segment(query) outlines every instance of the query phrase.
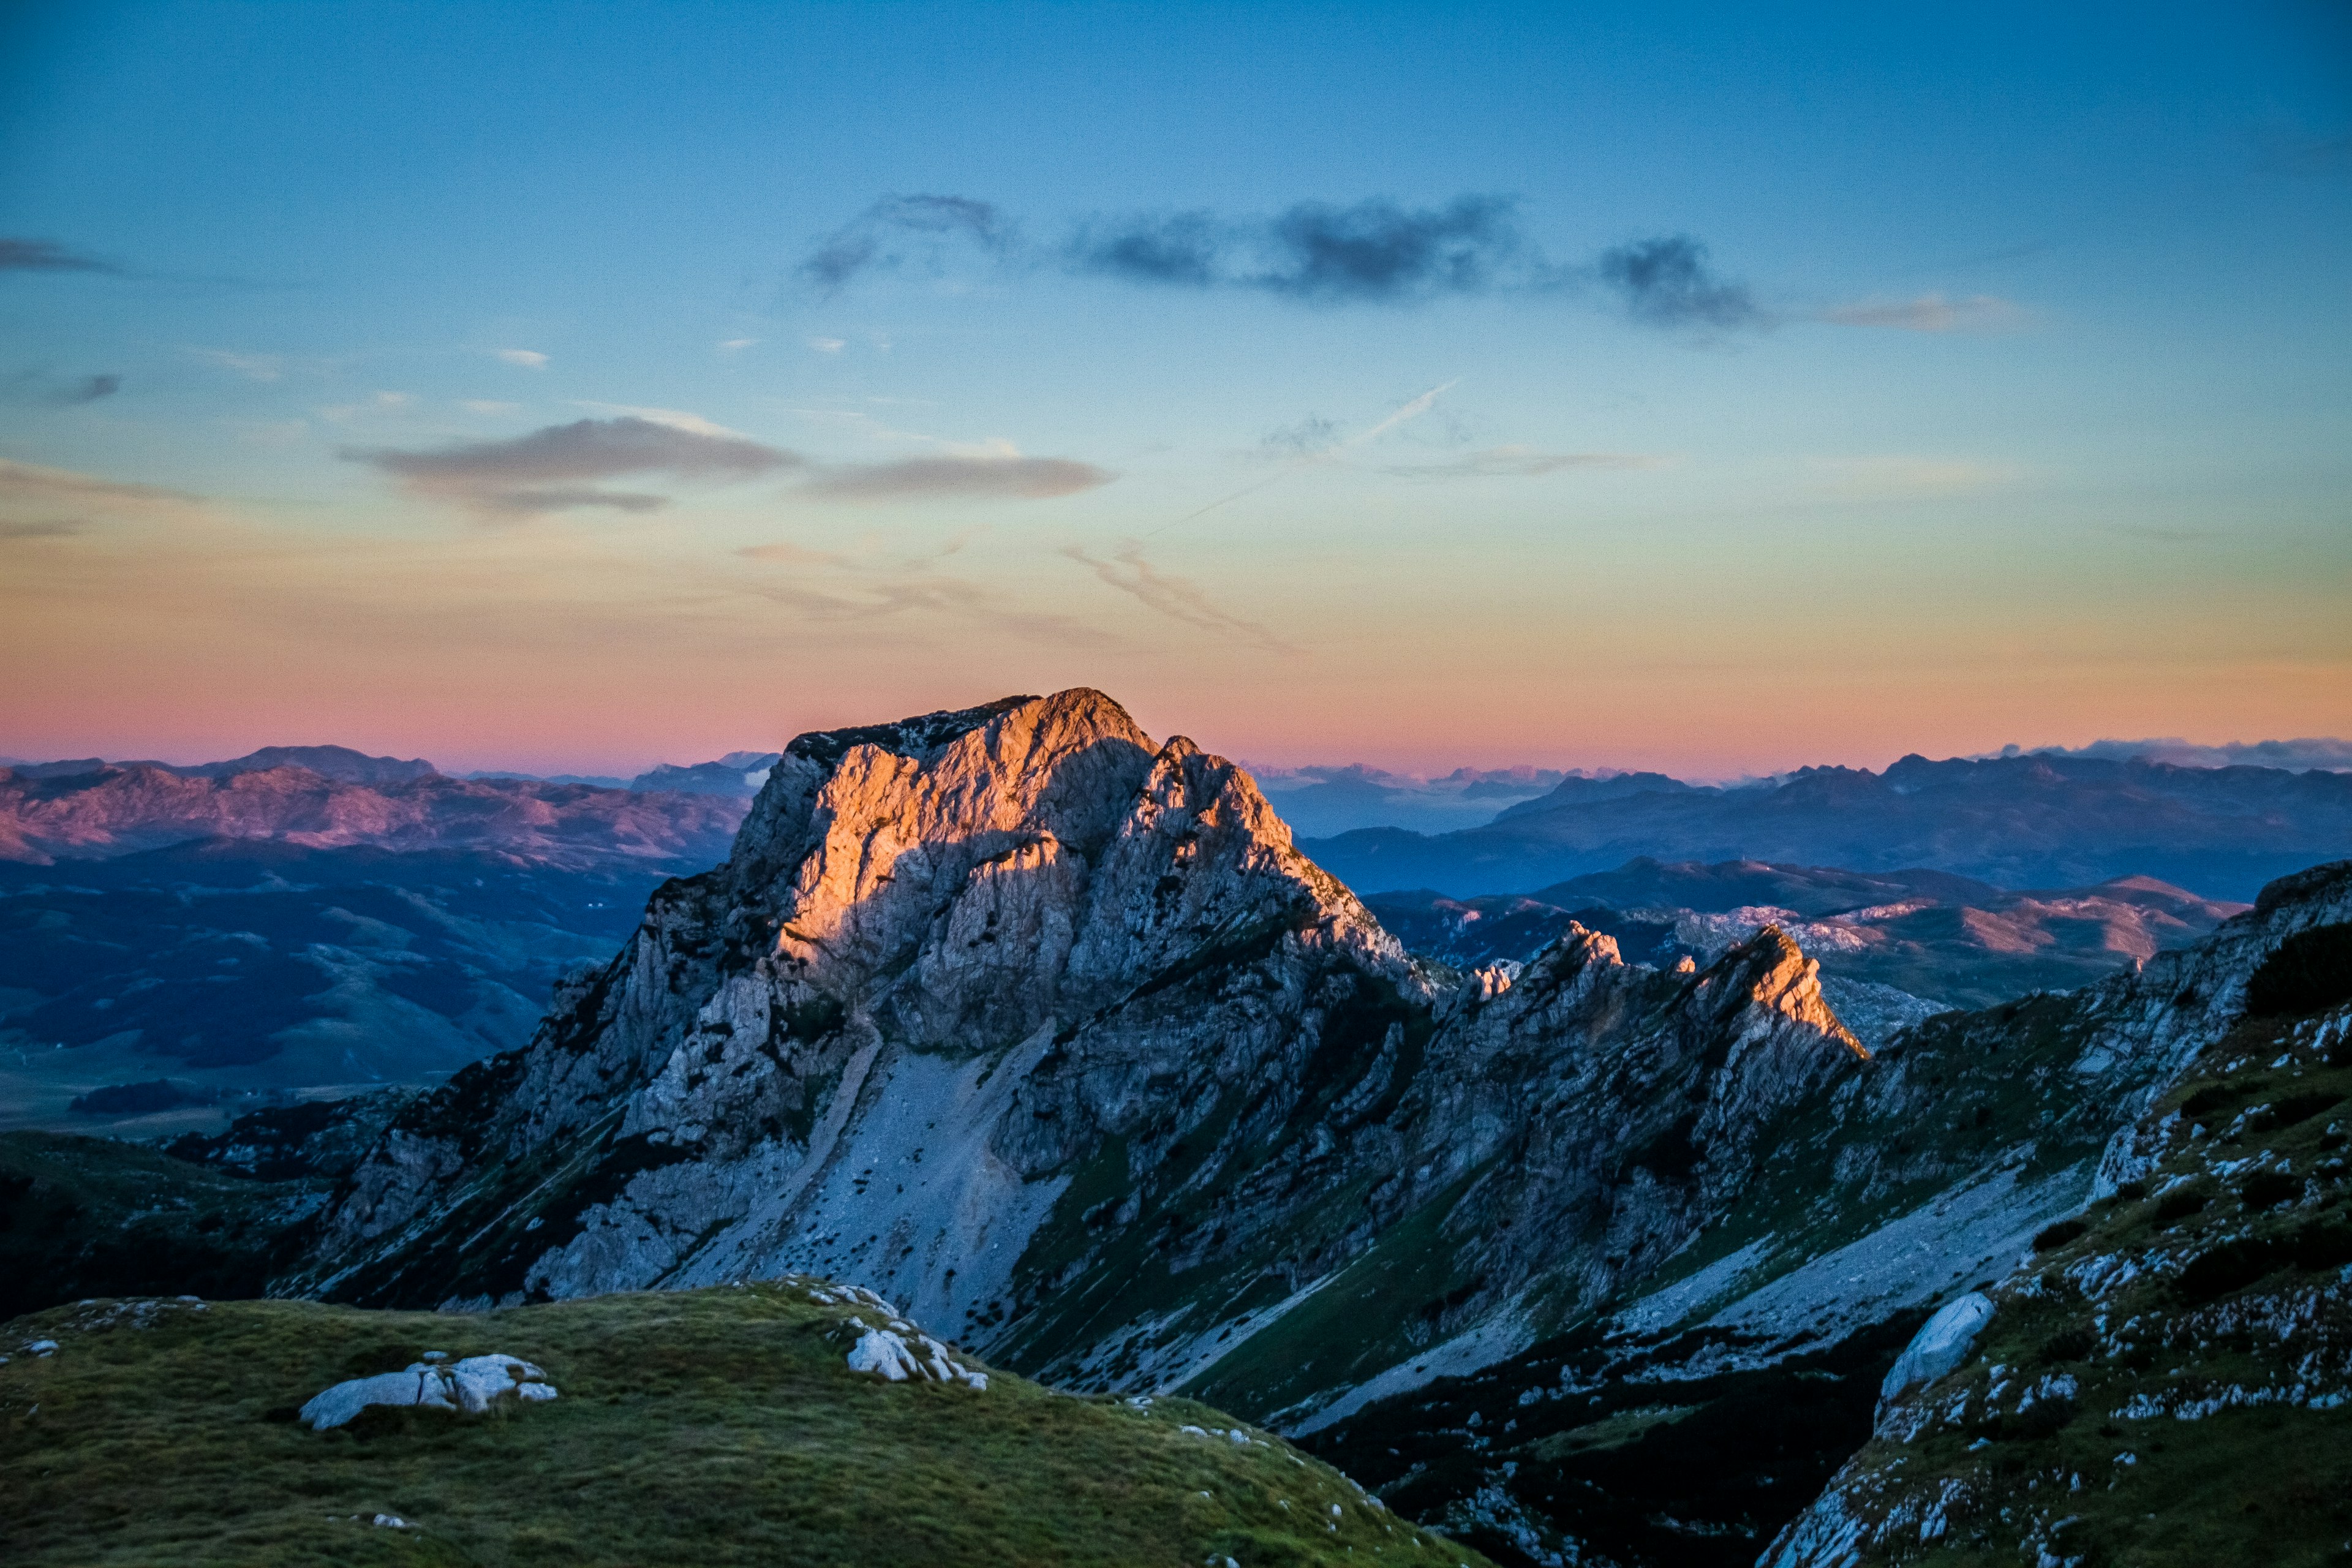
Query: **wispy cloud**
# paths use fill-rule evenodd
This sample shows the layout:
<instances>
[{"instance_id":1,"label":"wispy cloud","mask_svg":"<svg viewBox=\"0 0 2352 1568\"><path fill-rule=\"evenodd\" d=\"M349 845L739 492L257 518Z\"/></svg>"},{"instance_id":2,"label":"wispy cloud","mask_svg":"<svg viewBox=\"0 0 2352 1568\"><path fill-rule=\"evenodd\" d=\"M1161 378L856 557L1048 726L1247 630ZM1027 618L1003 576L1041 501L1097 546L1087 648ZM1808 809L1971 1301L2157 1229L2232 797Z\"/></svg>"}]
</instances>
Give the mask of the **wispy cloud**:
<instances>
[{"instance_id":1,"label":"wispy cloud","mask_svg":"<svg viewBox=\"0 0 2352 1568\"><path fill-rule=\"evenodd\" d=\"M846 346L845 340L833 337L816 336L807 339L807 345L812 351L825 354L839 354Z\"/></svg>"},{"instance_id":2,"label":"wispy cloud","mask_svg":"<svg viewBox=\"0 0 2352 1568\"><path fill-rule=\"evenodd\" d=\"M2210 531L2176 528L2155 525L2125 523L2109 525L2105 531L2119 536L2161 544L2184 544L2202 542L2216 537Z\"/></svg>"},{"instance_id":3,"label":"wispy cloud","mask_svg":"<svg viewBox=\"0 0 2352 1568\"><path fill-rule=\"evenodd\" d=\"M766 563L818 566L837 566L846 564L849 558L840 553L814 550L789 542L780 541L740 548L737 552L742 558Z\"/></svg>"},{"instance_id":4,"label":"wispy cloud","mask_svg":"<svg viewBox=\"0 0 2352 1568\"><path fill-rule=\"evenodd\" d=\"M1118 646L1118 639L1072 616L1031 610L1000 587L939 571L933 563L958 551L973 531L957 536L944 548L918 558L879 567L861 567L848 556L781 542L745 547L736 554L757 563L812 568L790 579L757 581L752 592L790 606L799 617L814 622L856 623L909 616L940 616L986 625L1031 640L1054 645L1102 648Z\"/></svg>"},{"instance_id":5,"label":"wispy cloud","mask_svg":"<svg viewBox=\"0 0 2352 1568\"><path fill-rule=\"evenodd\" d=\"M801 489L824 499L860 501L919 500L1040 500L1074 494L1108 483L1116 476L1092 465L1070 459L991 454L925 457L882 463L832 466L814 474Z\"/></svg>"},{"instance_id":6,"label":"wispy cloud","mask_svg":"<svg viewBox=\"0 0 2352 1568\"><path fill-rule=\"evenodd\" d=\"M1097 558L1077 544L1065 546L1060 553L1091 570L1101 582L1168 617L1198 628L1241 638L1268 651L1295 655L1298 650L1261 624L1231 615L1213 605L1201 588L1190 580L1160 572L1145 558L1141 542L1130 541L1118 548L1108 559Z\"/></svg>"},{"instance_id":7,"label":"wispy cloud","mask_svg":"<svg viewBox=\"0 0 2352 1568\"><path fill-rule=\"evenodd\" d=\"M948 245L961 242L991 254L1005 254L1015 239L1013 226L992 203L951 195L885 195L853 220L820 241L798 267L799 275L824 292L834 292L861 276L918 268L938 271Z\"/></svg>"},{"instance_id":8,"label":"wispy cloud","mask_svg":"<svg viewBox=\"0 0 2352 1568\"><path fill-rule=\"evenodd\" d=\"M719 342L716 346L719 353L731 355L738 353L757 344L761 340L755 337L741 337Z\"/></svg>"},{"instance_id":9,"label":"wispy cloud","mask_svg":"<svg viewBox=\"0 0 2352 1568\"><path fill-rule=\"evenodd\" d=\"M0 237L0 271L91 272L121 275L123 269L109 262L69 249L54 241L20 238Z\"/></svg>"},{"instance_id":10,"label":"wispy cloud","mask_svg":"<svg viewBox=\"0 0 2352 1568\"><path fill-rule=\"evenodd\" d=\"M1973 492L2015 479L2015 470L2008 466L1969 459L1907 455L1889 455L1814 459L1811 466L1829 477L1837 492L1856 499L1930 499Z\"/></svg>"},{"instance_id":11,"label":"wispy cloud","mask_svg":"<svg viewBox=\"0 0 2352 1568\"><path fill-rule=\"evenodd\" d=\"M542 369L549 362L549 356L545 353L521 348L502 348L494 351L494 357L508 364L529 369Z\"/></svg>"},{"instance_id":12,"label":"wispy cloud","mask_svg":"<svg viewBox=\"0 0 2352 1568\"><path fill-rule=\"evenodd\" d=\"M283 355L245 353L213 348L194 347L186 351L197 358L255 381L268 383L282 379L289 363Z\"/></svg>"},{"instance_id":13,"label":"wispy cloud","mask_svg":"<svg viewBox=\"0 0 2352 1568\"><path fill-rule=\"evenodd\" d=\"M652 406L621 405L580 399L573 405L607 415L636 419L695 436L748 442L751 438L692 412Z\"/></svg>"},{"instance_id":14,"label":"wispy cloud","mask_svg":"<svg viewBox=\"0 0 2352 1568\"><path fill-rule=\"evenodd\" d=\"M583 507L643 512L667 503L662 495L604 489L596 482L626 475L658 473L684 479L739 480L803 463L800 457L672 411L656 410L554 426L506 440L462 442L426 450L345 447L338 455L347 460L364 463L394 477L414 494L462 506L488 517L519 517ZM646 414L669 414L672 423L646 417Z\"/></svg>"},{"instance_id":15,"label":"wispy cloud","mask_svg":"<svg viewBox=\"0 0 2352 1568\"><path fill-rule=\"evenodd\" d=\"M2257 156L2256 167L2263 173L2294 176L2326 178L2352 174L2352 133L2318 137L2288 132L2267 136Z\"/></svg>"},{"instance_id":16,"label":"wispy cloud","mask_svg":"<svg viewBox=\"0 0 2352 1568\"><path fill-rule=\"evenodd\" d=\"M79 472L0 459L0 526L13 539L53 537L78 531L95 519L126 517L169 521L198 515L205 506L202 498L179 490L107 479Z\"/></svg>"},{"instance_id":17,"label":"wispy cloud","mask_svg":"<svg viewBox=\"0 0 2352 1568\"><path fill-rule=\"evenodd\" d=\"M2102 739L2079 747L2044 746L2027 748L2013 743L1996 752L1978 753L1981 757L2006 758L2032 755L2121 760L2142 759L2185 767L2263 766L2297 771L2352 772L2352 740L2332 737L2311 737L2244 742L2202 743L2174 737L2135 740Z\"/></svg>"},{"instance_id":18,"label":"wispy cloud","mask_svg":"<svg viewBox=\"0 0 2352 1568\"><path fill-rule=\"evenodd\" d=\"M1381 471L1397 477L1420 479L1439 479L1496 477L1538 477L1567 469L1639 469L1663 466L1663 458L1641 454L1617 453L1564 453L1546 451L1523 446L1501 446L1466 454L1447 461L1427 464L1390 466Z\"/></svg>"},{"instance_id":19,"label":"wispy cloud","mask_svg":"<svg viewBox=\"0 0 2352 1568\"><path fill-rule=\"evenodd\" d=\"M1639 241L1611 249L1601 257L1598 267L1601 279L1617 292L1628 314L1637 321L1667 329L1701 328L1729 330L1770 325L1770 317L1757 304L1745 285L1719 277L1708 264L1706 246L1687 235L1677 235Z\"/></svg>"},{"instance_id":20,"label":"wispy cloud","mask_svg":"<svg viewBox=\"0 0 2352 1568\"><path fill-rule=\"evenodd\" d=\"M1346 438L1336 438L1336 426L1316 416L1268 437L1265 445L1291 455L1276 470L1143 532L1145 542L1261 490L1304 468L1332 464L1345 449L1363 446L1430 411L1443 395L1459 383L1459 377L1432 387L1398 406L1371 426Z\"/></svg>"},{"instance_id":21,"label":"wispy cloud","mask_svg":"<svg viewBox=\"0 0 2352 1568\"><path fill-rule=\"evenodd\" d=\"M1336 446L1339 440L1338 427L1333 421L1318 415L1308 415L1296 423L1276 428L1261 439L1260 446L1264 450L1293 455L1322 453Z\"/></svg>"},{"instance_id":22,"label":"wispy cloud","mask_svg":"<svg viewBox=\"0 0 2352 1568\"><path fill-rule=\"evenodd\" d=\"M1832 307L1820 312L1821 319L1836 324L1892 329L1929 333L2004 331L2022 324L2025 313L2013 302L1991 295L1975 295L1951 299L1937 291L1905 300L1867 300Z\"/></svg>"}]
</instances>

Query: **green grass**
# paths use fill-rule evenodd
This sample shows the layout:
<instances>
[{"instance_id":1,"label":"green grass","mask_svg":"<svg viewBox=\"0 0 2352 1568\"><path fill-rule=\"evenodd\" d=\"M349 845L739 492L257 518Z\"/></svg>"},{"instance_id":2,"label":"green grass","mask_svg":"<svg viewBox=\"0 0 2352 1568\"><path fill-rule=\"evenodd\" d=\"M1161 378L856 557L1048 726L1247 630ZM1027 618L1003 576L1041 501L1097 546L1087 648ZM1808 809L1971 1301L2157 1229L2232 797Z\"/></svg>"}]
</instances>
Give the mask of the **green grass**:
<instances>
[{"instance_id":1,"label":"green grass","mask_svg":"<svg viewBox=\"0 0 2352 1568\"><path fill-rule=\"evenodd\" d=\"M813 1302L803 1280L694 1291L619 1295L475 1314L376 1311L299 1302L160 1303L143 1316L107 1300L31 1314L0 1330L0 1549L9 1563L693 1564L1192 1564L1483 1563L1483 1558L1380 1510L1343 1476L1260 1431L1247 1446L1182 1430L1236 1426L1206 1405L1064 1395L998 1372L986 1388L890 1382L847 1369L852 1309ZM426 1351L516 1353L544 1366L560 1399L477 1417L430 1411L370 1411L346 1429L316 1434L292 1420L293 1407L336 1381L403 1366ZM47 1359L16 1348L43 1336L61 1342ZM414 1529L376 1527L377 1513L398 1515Z\"/></svg>"}]
</instances>

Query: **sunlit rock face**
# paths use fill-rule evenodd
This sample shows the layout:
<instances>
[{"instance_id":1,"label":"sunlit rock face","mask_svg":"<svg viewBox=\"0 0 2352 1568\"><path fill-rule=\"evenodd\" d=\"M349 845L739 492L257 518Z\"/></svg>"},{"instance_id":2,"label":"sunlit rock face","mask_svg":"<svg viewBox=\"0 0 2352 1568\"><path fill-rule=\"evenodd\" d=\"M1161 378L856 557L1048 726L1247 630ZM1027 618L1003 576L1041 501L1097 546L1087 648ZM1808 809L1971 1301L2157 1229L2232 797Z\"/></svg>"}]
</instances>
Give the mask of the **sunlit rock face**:
<instances>
[{"instance_id":1,"label":"sunlit rock face","mask_svg":"<svg viewBox=\"0 0 2352 1568\"><path fill-rule=\"evenodd\" d=\"M1815 965L1769 930L1698 973L1660 974L1579 927L1503 986L1412 962L1346 889L1303 858L1247 774L1179 737L1158 744L1102 693L1079 690L795 740L774 768L724 868L663 889L627 952L563 994L530 1048L481 1065L404 1115L354 1173L328 1218L318 1269L290 1285L353 1299L425 1304L686 1285L803 1269L856 1280L999 1356L1084 1386L1160 1387L1216 1373L1252 1408L1310 1410L1436 1342L1486 1333L1502 1354L1669 1257L1745 1182L1760 1128L1866 1058L1822 1002ZM1410 1250L1410 1289L1319 1294L1342 1274ZM1303 1360L1265 1331L1282 1324L1318 1343Z\"/></svg>"},{"instance_id":2,"label":"sunlit rock face","mask_svg":"<svg viewBox=\"0 0 2352 1568\"><path fill-rule=\"evenodd\" d=\"M330 1287L405 1298L419 1289L562 1294L769 1272L821 1258L950 1320L1002 1297L1028 1242L1082 1162L1117 1137L1139 1163L1183 1140L1233 1083L1267 1091L1255 1119L1226 1134L1272 1133L1294 1107L1335 1005L1372 990L1425 1011L1433 986L1346 891L1302 858L1246 774L1180 738L1157 745L1108 697L1083 690L796 740L772 773L725 868L663 889L631 949L562 1004L530 1049L472 1072L404 1121L364 1167L332 1220L329 1250L363 1258ZM529 1228L469 1240L445 1228L541 1159Z\"/></svg>"}]
</instances>

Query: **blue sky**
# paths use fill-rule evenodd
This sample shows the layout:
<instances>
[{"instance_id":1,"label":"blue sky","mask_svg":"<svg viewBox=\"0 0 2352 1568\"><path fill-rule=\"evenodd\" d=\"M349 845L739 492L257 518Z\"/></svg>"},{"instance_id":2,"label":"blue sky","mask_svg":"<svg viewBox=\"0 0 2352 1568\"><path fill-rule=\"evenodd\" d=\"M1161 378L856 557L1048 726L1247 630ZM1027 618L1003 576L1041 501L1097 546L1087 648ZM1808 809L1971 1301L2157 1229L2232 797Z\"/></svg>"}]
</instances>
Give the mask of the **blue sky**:
<instances>
[{"instance_id":1,"label":"blue sky","mask_svg":"<svg viewBox=\"0 0 2352 1568\"><path fill-rule=\"evenodd\" d=\"M1269 762L1662 766L1714 773L2152 732L2213 741L2342 731L2352 706L2352 29L2341 6L1851 8L1449 7L81 5L12 9L0 53L0 654L39 677L0 700L0 752L217 754L267 742L338 741L458 763L612 768L774 742L795 730L1083 682L1119 694L1149 726Z\"/></svg>"}]
</instances>

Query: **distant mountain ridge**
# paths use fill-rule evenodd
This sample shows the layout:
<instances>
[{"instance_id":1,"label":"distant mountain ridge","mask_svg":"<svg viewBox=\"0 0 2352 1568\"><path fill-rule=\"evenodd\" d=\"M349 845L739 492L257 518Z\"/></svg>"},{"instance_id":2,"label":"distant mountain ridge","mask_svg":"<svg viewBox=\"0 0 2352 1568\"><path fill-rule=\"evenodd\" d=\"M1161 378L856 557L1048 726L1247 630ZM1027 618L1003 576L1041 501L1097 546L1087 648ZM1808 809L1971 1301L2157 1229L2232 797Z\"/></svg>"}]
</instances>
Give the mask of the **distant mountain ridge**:
<instances>
[{"instance_id":1,"label":"distant mountain ridge","mask_svg":"<svg viewBox=\"0 0 2352 1568\"><path fill-rule=\"evenodd\" d=\"M669 861L687 870L721 859L748 803L739 798L639 793L518 780L454 780L423 764L393 763L401 776L355 779L289 763L247 768L240 763L202 770L141 763L0 770L0 859L37 863L131 853L201 838L267 838L318 848L365 846L403 850L435 848L497 849L550 865L581 868L618 859ZM360 772L348 759L379 763L350 753L322 760L330 765Z\"/></svg>"},{"instance_id":2,"label":"distant mountain ridge","mask_svg":"<svg viewBox=\"0 0 2352 1568\"><path fill-rule=\"evenodd\" d=\"M732 796L747 800L755 795L780 757L780 753L738 751L712 762L688 765L660 764L634 778L627 786L634 791L655 791Z\"/></svg>"},{"instance_id":3,"label":"distant mountain ridge","mask_svg":"<svg viewBox=\"0 0 2352 1568\"><path fill-rule=\"evenodd\" d=\"M1253 772L1268 800L1297 833L1314 837L1377 825L1435 832L1481 825L1504 805L1542 795L1570 775L1556 770L1523 766L1484 770L1463 767L1443 776L1424 779L1360 764L1254 768Z\"/></svg>"},{"instance_id":4,"label":"distant mountain ridge","mask_svg":"<svg viewBox=\"0 0 2352 1568\"><path fill-rule=\"evenodd\" d=\"M107 768L152 768L183 778L225 779L286 767L300 768L331 780L368 784L402 783L438 775L439 771L430 761L374 756L341 745L268 746L236 759L195 764L179 764L143 759L110 763L98 758L14 764L14 771L24 777L44 779L64 778L99 772Z\"/></svg>"},{"instance_id":5,"label":"distant mountain ridge","mask_svg":"<svg viewBox=\"0 0 2352 1568\"><path fill-rule=\"evenodd\" d=\"M2011 888L2084 886L2143 874L2216 898L2249 900L2268 879L2352 853L2352 774L2247 766L2204 768L2147 761L2028 754L2016 757L1936 762L1912 754L1879 772L1827 766L1739 787L1695 786L1657 774L1565 780L1548 795L1513 805L1486 826L1434 835L1380 827L1301 841L1301 847L1361 893L1425 888L1452 896L1526 892L1644 856L1676 861L1749 860L1879 871L1927 868Z\"/></svg>"},{"instance_id":6,"label":"distant mountain ridge","mask_svg":"<svg viewBox=\"0 0 2352 1568\"><path fill-rule=\"evenodd\" d=\"M1822 963L1827 991L1840 1013L1868 1004L1872 988L1889 986L1943 1005L1990 1006L2036 990L2072 990L2204 936L2247 905L2210 900L2149 878L2126 878L2084 889L2010 891L1948 873L1906 869L1875 875L1747 861L1664 864L1646 858L1523 895L1494 895L1458 901L1426 890L1369 895L1365 904L1415 954L1465 967L1530 960L1576 922L1615 938L1627 957L1669 965L1685 955L1703 963L1768 925L1776 925ZM1862 982L1862 995L1835 984ZM1848 1017L1866 1040L1872 1032Z\"/></svg>"}]
</instances>

